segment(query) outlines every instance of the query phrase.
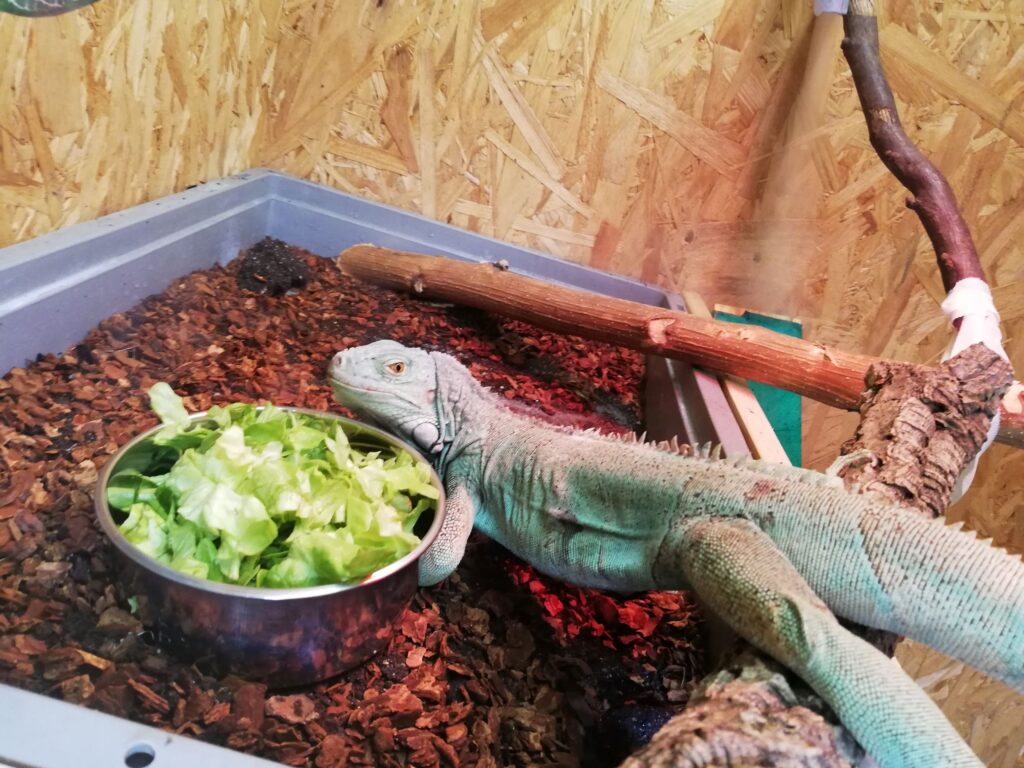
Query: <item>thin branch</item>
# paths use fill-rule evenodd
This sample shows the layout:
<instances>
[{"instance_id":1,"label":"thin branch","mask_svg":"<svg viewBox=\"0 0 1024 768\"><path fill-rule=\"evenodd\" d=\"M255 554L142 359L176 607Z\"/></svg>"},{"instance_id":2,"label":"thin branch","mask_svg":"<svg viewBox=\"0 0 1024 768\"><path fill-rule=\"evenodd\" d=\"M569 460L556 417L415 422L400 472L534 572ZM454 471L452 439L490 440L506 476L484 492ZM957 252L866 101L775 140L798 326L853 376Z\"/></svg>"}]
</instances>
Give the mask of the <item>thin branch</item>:
<instances>
[{"instance_id":1,"label":"thin branch","mask_svg":"<svg viewBox=\"0 0 1024 768\"><path fill-rule=\"evenodd\" d=\"M851 69L855 85L866 119L871 143L885 165L913 196L906 203L919 217L934 248L943 282L947 292L960 280L970 277L985 278L969 229L959 209L953 192L945 178L929 159L918 150L905 133L901 125L892 93L881 65L877 20L871 0L853 0L844 19L845 38L841 46Z\"/></svg>"}]
</instances>

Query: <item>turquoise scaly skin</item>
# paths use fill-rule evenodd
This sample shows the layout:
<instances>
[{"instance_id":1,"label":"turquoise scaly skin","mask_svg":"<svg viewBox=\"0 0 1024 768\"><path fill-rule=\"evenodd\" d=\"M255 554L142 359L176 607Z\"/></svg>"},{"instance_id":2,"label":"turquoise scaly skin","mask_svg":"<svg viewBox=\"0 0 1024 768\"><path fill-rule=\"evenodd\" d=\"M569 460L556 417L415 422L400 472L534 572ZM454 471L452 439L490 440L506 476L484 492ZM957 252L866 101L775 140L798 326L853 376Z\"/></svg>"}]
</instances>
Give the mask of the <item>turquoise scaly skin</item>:
<instances>
[{"instance_id":1,"label":"turquoise scaly skin","mask_svg":"<svg viewBox=\"0 0 1024 768\"><path fill-rule=\"evenodd\" d=\"M836 478L806 470L762 463L689 457L655 446L550 426L512 413L452 357L383 341L338 353L329 372L338 401L414 442L430 456L446 484L446 520L436 543L421 560L420 583L433 585L457 567L473 525L543 572L576 584L625 592L654 589L692 589L741 636L795 671L829 703L846 726L883 768L982 765L929 698L889 658L841 627L835 616L917 639L1024 692L1024 563L965 533L870 495L849 493Z\"/></svg>"}]
</instances>

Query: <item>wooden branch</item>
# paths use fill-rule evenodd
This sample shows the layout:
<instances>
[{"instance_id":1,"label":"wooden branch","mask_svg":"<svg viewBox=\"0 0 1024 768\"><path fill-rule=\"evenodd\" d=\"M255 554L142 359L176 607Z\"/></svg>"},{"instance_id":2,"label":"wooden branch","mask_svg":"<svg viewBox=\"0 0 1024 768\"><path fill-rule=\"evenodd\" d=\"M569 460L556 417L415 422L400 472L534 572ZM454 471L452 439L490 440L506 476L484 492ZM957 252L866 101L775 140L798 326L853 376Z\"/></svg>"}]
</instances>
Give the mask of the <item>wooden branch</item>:
<instances>
[{"instance_id":1,"label":"wooden branch","mask_svg":"<svg viewBox=\"0 0 1024 768\"><path fill-rule=\"evenodd\" d=\"M854 436L842 446L841 454L863 457L840 473L847 485L883 494L897 503L914 508L931 517L937 517L945 512L961 473L983 444L1002 395L1012 382L1012 369L1007 362L982 344L975 344L934 369L923 370L906 364L878 363L869 370L868 385L860 410L861 420Z\"/></svg>"},{"instance_id":2,"label":"wooden branch","mask_svg":"<svg viewBox=\"0 0 1024 768\"><path fill-rule=\"evenodd\" d=\"M531 322L542 327L692 362L714 370L781 386L838 407L854 409L863 388L863 377L873 358L845 353L765 330L699 318L685 313L563 287L508 271L489 263L464 263L445 258L394 251L370 245L355 245L339 255L339 266L348 274L399 290L411 291L427 298L454 302Z\"/></svg>"},{"instance_id":3,"label":"wooden branch","mask_svg":"<svg viewBox=\"0 0 1024 768\"><path fill-rule=\"evenodd\" d=\"M844 19L845 38L841 46L849 64L867 123L870 141L884 164L913 195L906 203L919 217L934 248L944 285L947 292L960 280L969 277L985 278L969 229L959 210L954 194L944 176L911 141L902 128L892 93L881 65L877 22L871 0L853 0Z\"/></svg>"},{"instance_id":4,"label":"wooden branch","mask_svg":"<svg viewBox=\"0 0 1024 768\"><path fill-rule=\"evenodd\" d=\"M861 761L865 754L854 739L840 726L818 697L793 675L770 659L751 648L735 657L730 663L701 681L684 711L671 719L657 732L649 743L624 761L619 768L657 768L730 766L783 765L793 768L850 768Z\"/></svg>"},{"instance_id":5,"label":"wooden branch","mask_svg":"<svg viewBox=\"0 0 1024 768\"><path fill-rule=\"evenodd\" d=\"M851 0L849 11L844 17L845 37L842 48L850 67L865 116L871 142L883 163L913 195L907 204L918 215L934 248L946 293L960 280L971 277L986 279L967 224L961 214L954 195L945 177L913 144L902 128L893 96L881 64L877 21L872 0ZM1016 381L1003 399L999 441L1016 446L1024 446L1024 387ZM953 324L959 328L959 319Z\"/></svg>"},{"instance_id":6,"label":"wooden branch","mask_svg":"<svg viewBox=\"0 0 1024 768\"><path fill-rule=\"evenodd\" d=\"M703 319L679 312L563 287L517 274L488 263L468 264L445 258L394 251L371 245L356 245L341 253L337 262L348 274L399 290L410 291L428 298L463 304L527 321L544 328L608 342L671 358L681 359L708 369L774 385L836 407L852 410L857 408L867 371L874 364L887 361L869 356L853 354L759 328ZM1024 448L1024 413L1003 409L999 440Z\"/></svg>"}]
</instances>

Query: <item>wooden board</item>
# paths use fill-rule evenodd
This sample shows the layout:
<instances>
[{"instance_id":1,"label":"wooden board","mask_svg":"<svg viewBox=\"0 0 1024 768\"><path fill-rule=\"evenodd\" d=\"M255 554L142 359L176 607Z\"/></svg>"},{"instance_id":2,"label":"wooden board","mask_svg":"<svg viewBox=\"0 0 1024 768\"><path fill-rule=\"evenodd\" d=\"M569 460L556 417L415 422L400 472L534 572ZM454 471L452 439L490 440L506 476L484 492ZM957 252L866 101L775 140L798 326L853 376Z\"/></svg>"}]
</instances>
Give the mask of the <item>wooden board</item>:
<instances>
[{"instance_id":1,"label":"wooden board","mask_svg":"<svg viewBox=\"0 0 1024 768\"><path fill-rule=\"evenodd\" d=\"M719 376L724 391L754 458L787 465L791 463L776 433L750 387L745 381L731 376ZM700 295L692 291L687 291L682 294L689 311L698 317L709 319L713 316L706 303Z\"/></svg>"}]
</instances>

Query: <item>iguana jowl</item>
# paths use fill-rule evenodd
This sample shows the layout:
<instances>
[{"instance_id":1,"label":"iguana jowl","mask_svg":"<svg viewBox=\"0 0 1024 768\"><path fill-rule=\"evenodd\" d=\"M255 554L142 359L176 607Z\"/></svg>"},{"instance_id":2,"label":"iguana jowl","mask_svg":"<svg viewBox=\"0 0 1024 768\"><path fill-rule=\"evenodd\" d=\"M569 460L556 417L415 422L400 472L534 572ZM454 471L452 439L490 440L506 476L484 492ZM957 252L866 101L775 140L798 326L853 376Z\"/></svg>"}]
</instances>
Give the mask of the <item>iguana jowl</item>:
<instances>
[{"instance_id":1,"label":"iguana jowl","mask_svg":"<svg viewBox=\"0 0 1024 768\"><path fill-rule=\"evenodd\" d=\"M686 457L657 447L551 426L514 414L452 357L383 341L337 353L329 370L338 401L412 441L431 456L447 488L446 518L438 539L421 561L420 582L431 585L448 576L458 565L473 525L543 572L576 584L619 591L692 589L740 635L796 672L832 706L843 723L882 766L977 766L982 765L929 698L891 660L838 624L836 616L917 639L1024 692L1024 563L958 530L877 498L845 491L838 479L807 470L763 463Z\"/></svg>"}]
</instances>

